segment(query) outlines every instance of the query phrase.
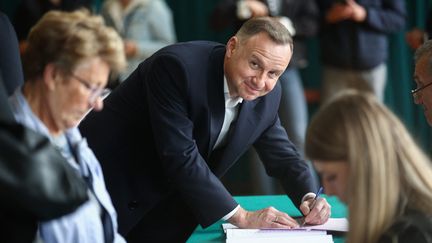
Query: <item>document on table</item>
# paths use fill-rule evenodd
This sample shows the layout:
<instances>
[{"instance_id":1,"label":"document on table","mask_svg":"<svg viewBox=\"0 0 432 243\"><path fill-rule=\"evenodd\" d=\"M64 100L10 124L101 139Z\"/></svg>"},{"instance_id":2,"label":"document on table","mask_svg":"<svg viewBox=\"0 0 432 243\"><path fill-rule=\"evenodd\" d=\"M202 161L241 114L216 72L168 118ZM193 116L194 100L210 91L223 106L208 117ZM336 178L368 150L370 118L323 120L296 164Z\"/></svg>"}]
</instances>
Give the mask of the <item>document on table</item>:
<instances>
[{"instance_id":1,"label":"document on table","mask_svg":"<svg viewBox=\"0 0 432 243\"><path fill-rule=\"evenodd\" d=\"M325 224L319 225L309 225L301 227L300 226L301 229L320 230L334 231L343 232L347 232L349 227L348 224L348 220L345 218L329 218L329 219Z\"/></svg>"},{"instance_id":2,"label":"document on table","mask_svg":"<svg viewBox=\"0 0 432 243\"><path fill-rule=\"evenodd\" d=\"M329 219L325 224L319 225L308 225L294 229L295 230L323 230L328 231L347 232L348 230L348 220L345 218L329 218ZM236 229L237 227L233 225L228 223L221 224L226 234L226 229ZM290 231L292 230L280 229L273 229L276 230Z\"/></svg>"},{"instance_id":3,"label":"document on table","mask_svg":"<svg viewBox=\"0 0 432 243\"><path fill-rule=\"evenodd\" d=\"M307 230L288 230L266 229L227 229L226 233L226 237L227 239L232 238L247 238L251 237L256 238L281 237L314 236L323 235L327 235L326 231L318 230L309 231Z\"/></svg>"},{"instance_id":4,"label":"document on table","mask_svg":"<svg viewBox=\"0 0 432 243\"><path fill-rule=\"evenodd\" d=\"M262 242L271 243L287 242L306 243L333 243L333 239L331 235L327 235L326 231L320 230L287 230L265 229L240 229L227 229L226 234L226 243Z\"/></svg>"},{"instance_id":5,"label":"document on table","mask_svg":"<svg viewBox=\"0 0 432 243\"><path fill-rule=\"evenodd\" d=\"M334 243L331 235L311 235L309 236L300 236L278 237L267 237L255 238L251 236L252 237L242 238L228 238L226 239L226 243L260 243L264 242L269 243L284 243L288 242L303 243Z\"/></svg>"},{"instance_id":6,"label":"document on table","mask_svg":"<svg viewBox=\"0 0 432 243\"><path fill-rule=\"evenodd\" d=\"M328 222L322 225L305 226L294 229L240 229L231 224L223 224L222 226L226 235L226 242L229 243L259 242L274 243L284 242L309 243L333 243L332 235L328 235L326 230L344 232L348 231L348 222L346 218L331 218Z\"/></svg>"}]
</instances>

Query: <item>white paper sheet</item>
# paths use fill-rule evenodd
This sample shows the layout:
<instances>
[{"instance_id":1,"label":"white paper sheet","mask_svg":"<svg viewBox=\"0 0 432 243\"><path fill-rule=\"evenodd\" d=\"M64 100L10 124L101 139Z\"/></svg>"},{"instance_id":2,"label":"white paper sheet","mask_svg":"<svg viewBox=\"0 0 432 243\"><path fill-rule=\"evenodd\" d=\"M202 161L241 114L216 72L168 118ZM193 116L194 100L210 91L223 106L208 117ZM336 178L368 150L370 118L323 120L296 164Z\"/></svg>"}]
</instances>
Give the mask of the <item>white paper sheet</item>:
<instances>
[{"instance_id":1,"label":"white paper sheet","mask_svg":"<svg viewBox=\"0 0 432 243\"><path fill-rule=\"evenodd\" d=\"M329 218L329 219L325 224L319 225L305 226L300 228L306 229L334 231L343 232L347 232L349 227L348 226L348 220L345 218Z\"/></svg>"},{"instance_id":2,"label":"white paper sheet","mask_svg":"<svg viewBox=\"0 0 432 243\"><path fill-rule=\"evenodd\" d=\"M305 226L295 229L296 230L300 229L311 230L323 230L330 231L347 232L349 227L348 226L348 220L345 218L329 218L329 219L325 224L319 225L309 225ZM229 229L237 228L237 227L233 225L228 223L223 223L222 226L224 230L225 234L226 233L226 229L231 228ZM276 230L281 230L288 231L290 230L284 229L273 229Z\"/></svg>"},{"instance_id":3,"label":"white paper sheet","mask_svg":"<svg viewBox=\"0 0 432 243\"><path fill-rule=\"evenodd\" d=\"M331 235L312 235L310 236L300 236L282 237L278 237L274 238L270 237L266 238L236 238L228 239L227 238L226 243L264 243L262 242L269 243L285 243L289 242L302 243L333 243L333 239Z\"/></svg>"},{"instance_id":4,"label":"white paper sheet","mask_svg":"<svg viewBox=\"0 0 432 243\"><path fill-rule=\"evenodd\" d=\"M306 236L317 235L327 235L326 231L322 230L292 230L258 229L240 229L236 228L238 229L227 229L226 232L226 237L227 239L234 238L266 238L270 237L274 238L281 237Z\"/></svg>"}]
</instances>

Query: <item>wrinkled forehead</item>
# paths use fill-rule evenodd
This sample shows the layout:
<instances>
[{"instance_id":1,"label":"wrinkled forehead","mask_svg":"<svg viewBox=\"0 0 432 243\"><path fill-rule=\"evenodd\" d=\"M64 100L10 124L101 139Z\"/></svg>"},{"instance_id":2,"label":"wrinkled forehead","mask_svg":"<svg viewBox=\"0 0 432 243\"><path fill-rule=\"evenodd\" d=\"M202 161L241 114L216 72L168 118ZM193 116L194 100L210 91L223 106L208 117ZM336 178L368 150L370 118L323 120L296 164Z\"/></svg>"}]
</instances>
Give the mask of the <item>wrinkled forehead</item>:
<instances>
[{"instance_id":1,"label":"wrinkled forehead","mask_svg":"<svg viewBox=\"0 0 432 243\"><path fill-rule=\"evenodd\" d=\"M245 49L242 51L246 51L254 55L262 55L266 57L274 59L283 61L284 60L289 61L292 54L291 48L289 43L283 44L277 43L275 42L267 36L257 36L254 38L252 38L239 47Z\"/></svg>"},{"instance_id":2,"label":"wrinkled forehead","mask_svg":"<svg viewBox=\"0 0 432 243\"><path fill-rule=\"evenodd\" d=\"M427 54L425 54L416 60L415 67L416 71L427 72L432 73L432 56Z\"/></svg>"},{"instance_id":3,"label":"wrinkled forehead","mask_svg":"<svg viewBox=\"0 0 432 243\"><path fill-rule=\"evenodd\" d=\"M415 65L414 74L414 79L417 81L423 81L426 79L431 79L432 77L432 67L431 58L428 56L425 55L420 58L417 61Z\"/></svg>"}]
</instances>

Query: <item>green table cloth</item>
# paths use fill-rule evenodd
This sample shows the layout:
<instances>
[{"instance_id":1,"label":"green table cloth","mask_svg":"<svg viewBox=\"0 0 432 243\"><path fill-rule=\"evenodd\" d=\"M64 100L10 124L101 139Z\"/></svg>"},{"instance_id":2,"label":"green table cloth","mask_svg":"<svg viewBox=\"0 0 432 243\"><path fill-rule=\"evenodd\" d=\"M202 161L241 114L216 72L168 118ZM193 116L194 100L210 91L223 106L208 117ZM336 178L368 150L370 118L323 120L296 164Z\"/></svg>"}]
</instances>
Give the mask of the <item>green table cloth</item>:
<instances>
[{"instance_id":1,"label":"green table cloth","mask_svg":"<svg viewBox=\"0 0 432 243\"><path fill-rule=\"evenodd\" d=\"M286 195L273 195L269 196L237 196L233 198L245 209L253 211L272 206L281 211L285 212L293 217L301 216L300 212ZM217 243L225 242L225 236L221 224L225 222L221 220L205 229L199 226L195 230L187 242L190 243L202 243L209 242ZM347 217L347 211L346 206L335 197L329 197L323 194L322 197L326 198L329 203L332 207L331 209L332 213L330 217L335 218ZM343 235L333 235L334 243L343 243L344 239Z\"/></svg>"}]
</instances>

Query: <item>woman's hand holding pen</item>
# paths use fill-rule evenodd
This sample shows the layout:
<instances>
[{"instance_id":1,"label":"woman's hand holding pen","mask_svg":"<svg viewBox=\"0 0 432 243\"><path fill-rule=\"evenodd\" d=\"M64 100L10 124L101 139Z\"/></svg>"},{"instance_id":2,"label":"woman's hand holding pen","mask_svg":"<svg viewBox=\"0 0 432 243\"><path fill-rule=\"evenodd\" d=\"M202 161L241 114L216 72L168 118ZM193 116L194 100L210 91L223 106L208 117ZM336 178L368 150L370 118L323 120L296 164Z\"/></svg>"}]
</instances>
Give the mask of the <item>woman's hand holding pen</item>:
<instances>
[{"instance_id":1,"label":"woman's hand holding pen","mask_svg":"<svg viewBox=\"0 0 432 243\"><path fill-rule=\"evenodd\" d=\"M326 223L331 214L331 207L328 203L325 198L320 197L319 193L320 194L322 190L321 188L320 190L314 197L310 197L304 200L300 206L301 211L305 216L303 220L304 224L311 224L316 225Z\"/></svg>"}]
</instances>

